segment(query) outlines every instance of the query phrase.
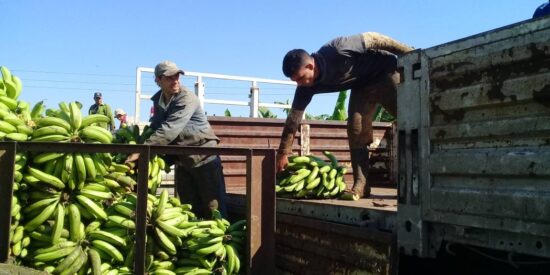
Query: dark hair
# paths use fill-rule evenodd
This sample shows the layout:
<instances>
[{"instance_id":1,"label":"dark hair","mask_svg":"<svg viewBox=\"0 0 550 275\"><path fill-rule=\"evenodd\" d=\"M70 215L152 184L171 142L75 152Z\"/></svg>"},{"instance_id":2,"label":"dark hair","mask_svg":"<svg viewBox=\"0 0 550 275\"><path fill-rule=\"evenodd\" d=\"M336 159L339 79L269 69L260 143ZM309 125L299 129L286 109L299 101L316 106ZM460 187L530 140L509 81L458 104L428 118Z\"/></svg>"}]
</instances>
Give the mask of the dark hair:
<instances>
[{"instance_id":1,"label":"dark hair","mask_svg":"<svg viewBox=\"0 0 550 275\"><path fill-rule=\"evenodd\" d=\"M286 54L283 60L283 67L282 67L284 75L287 77L291 77L293 75L308 61L310 57L309 53L302 49L293 49Z\"/></svg>"}]
</instances>

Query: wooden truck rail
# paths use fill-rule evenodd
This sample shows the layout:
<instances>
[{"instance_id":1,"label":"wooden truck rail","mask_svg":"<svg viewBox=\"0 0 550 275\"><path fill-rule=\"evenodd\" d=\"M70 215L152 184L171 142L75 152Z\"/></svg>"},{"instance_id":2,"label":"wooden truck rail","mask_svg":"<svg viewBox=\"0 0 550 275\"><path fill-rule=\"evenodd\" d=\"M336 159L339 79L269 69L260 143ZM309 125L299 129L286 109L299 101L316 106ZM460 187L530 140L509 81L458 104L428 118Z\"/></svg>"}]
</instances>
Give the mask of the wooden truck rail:
<instances>
[{"instance_id":1,"label":"wooden truck rail","mask_svg":"<svg viewBox=\"0 0 550 275\"><path fill-rule=\"evenodd\" d=\"M11 223L11 206L13 190L15 156L17 152L84 152L89 153L100 152L123 153L141 153L136 167L139 171L136 190L138 199L136 214L136 253L134 263L134 274L145 274L146 220L146 211L148 171L148 162L151 156L158 154L174 155L181 154L218 154L224 156L243 156L246 161L247 171L245 181L246 190L245 217L247 221L245 265L246 274L270 273L275 270L274 256L275 198L274 194L275 178L275 149L225 148L221 147L215 148L171 146L158 146L111 144L57 143L25 142L0 142L0 168L2 176L0 180L0 196L5 199L0 200L0 217L0 232L9 232ZM0 263L4 263L8 260L9 242L9 234L0 234Z\"/></svg>"}]
</instances>

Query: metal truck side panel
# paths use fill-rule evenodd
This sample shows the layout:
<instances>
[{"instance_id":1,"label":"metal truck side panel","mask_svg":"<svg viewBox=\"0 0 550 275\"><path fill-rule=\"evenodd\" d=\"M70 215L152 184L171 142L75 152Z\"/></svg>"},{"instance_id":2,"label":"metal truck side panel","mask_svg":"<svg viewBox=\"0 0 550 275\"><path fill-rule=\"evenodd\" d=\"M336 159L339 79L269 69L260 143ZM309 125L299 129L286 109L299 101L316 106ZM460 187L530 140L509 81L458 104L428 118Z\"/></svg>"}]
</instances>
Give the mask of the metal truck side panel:
<instances>
[{"instance_id":1,"label":"metal truck side panel","mask_svg":"<svg viewBox=\"0 0 550 275\"><path fill-rule=\"evenodd\" d=\"M411 68L418 68L418 78L399 86L398 101L407 105L398 106L398 140L406 146L397 150L406 158L399 160L399 199L397 224L398 234L398 245L403 252L423 256L434 256L442 241L453 242L545 257L550 257L550 130L550 28L550 17L536 20L529 20L424 50L408 54L399 61L405 72ZM414 177L418 174L420 203L416 204L410 197ZM415 149L420 156L420 167L412 167ZM418 149L411 143L414 130L418 131ZM411 103L415 93L420 103L419 111ZM430 232L429 237L421 232ZM416 111L420 117L413 116Z\"/></svg>"}]
</instances>

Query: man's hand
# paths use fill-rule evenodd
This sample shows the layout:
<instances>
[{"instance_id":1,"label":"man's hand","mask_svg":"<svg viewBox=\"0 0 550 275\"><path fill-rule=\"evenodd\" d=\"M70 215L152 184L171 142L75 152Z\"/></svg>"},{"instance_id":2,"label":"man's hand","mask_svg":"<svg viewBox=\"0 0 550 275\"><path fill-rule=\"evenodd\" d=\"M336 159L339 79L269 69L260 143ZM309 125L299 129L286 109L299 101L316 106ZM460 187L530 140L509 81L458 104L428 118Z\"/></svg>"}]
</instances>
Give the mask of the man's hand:
<instances>
[{"instance_id":1,"label":"man's hand","mask_svg":"<svg viewBox=\"0 0 550 275\"><path fill-rule=\"evenodd\" d=\"M287 154L283 153L278 153L276 159L276 169L277 173L282 171L287 167L288 163L288 159Z\"/></svg>"},{"instance_id":2,"label":"man's hand","mask_svg":"<svg viewBox=\"0 0 550 275\"><path fill-rule=\"evenodd\" d=\"M133 153L129 155L126 160L125 163L134 162L139 159L140 154L138 153Z\"/></svg>"}]
</instances>

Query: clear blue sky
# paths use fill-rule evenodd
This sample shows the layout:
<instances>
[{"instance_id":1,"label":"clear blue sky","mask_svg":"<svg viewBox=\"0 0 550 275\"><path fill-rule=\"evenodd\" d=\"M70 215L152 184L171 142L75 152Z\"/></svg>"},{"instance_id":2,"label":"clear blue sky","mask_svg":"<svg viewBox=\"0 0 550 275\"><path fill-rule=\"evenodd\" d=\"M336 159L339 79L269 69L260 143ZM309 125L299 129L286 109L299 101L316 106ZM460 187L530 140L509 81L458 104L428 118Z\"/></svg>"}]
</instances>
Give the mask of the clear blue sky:
<instances>
[{"instance_id":1,"label":"clear blue sky","mask_svg":"<svg viewBox=\"0 0 550 275\"><path fill-rule=\"evenodd\" d=\"M133 0L108 1L104 0L86 1L0 0L0 24L3 36L0 43L0 65L6 66L22 79L24 88L21 98L33 104L44 98L48 107L56 107L60 101L82 101L86 110L92 102L93 91L103 91L105 101L114 109L121 108L134 115L135 72L137 67L153 67L162 60L174 60L183 70L286 80L281 70L281 59L288 50L300 47L312 52L334 37L368 31L380 32L417 48L427 48L531 18L533 10L547 0L467 0L459 1L415 0L373 1L363 0L341 1L307 1L289 0L223 1L197 0L147 1ZM206 82L206 97L213 99L248 100L248 83L213 81ZM261 86L260 102L268 102L292 100L293 89L279 87ZM336 95L317 95L306 111L316 115L332 112ZM228 107L234 116L248 116L248 108L207 104L205 108L208 114L222 115ZM157 90L150 73L143 78L145 93L150 94ZM191 88L194 80L186 78L183 83ZM148 111L150 103L146 101L140 106ZM141 116L147 116L148 112L142 112Z\"/></svg>"}]
</instances>

